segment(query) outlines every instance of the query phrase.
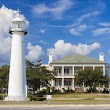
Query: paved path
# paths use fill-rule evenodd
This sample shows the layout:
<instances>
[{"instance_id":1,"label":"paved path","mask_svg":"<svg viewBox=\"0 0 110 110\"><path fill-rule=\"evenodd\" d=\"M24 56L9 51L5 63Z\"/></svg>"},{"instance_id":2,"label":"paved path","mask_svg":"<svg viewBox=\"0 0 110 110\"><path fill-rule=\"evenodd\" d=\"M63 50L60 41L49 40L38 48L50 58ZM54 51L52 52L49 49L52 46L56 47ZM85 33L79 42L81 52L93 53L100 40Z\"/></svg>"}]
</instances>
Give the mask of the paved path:
<instances>
[{"instance_id":1,"label":"paved path","mask_svg":"<svg viewBox=\"0 0 110 110\"><path fill-rule=\"evenodd\" d=\"M29 106L25 107L27 106L12 106L14 107L10 106L3 106L5 107L0 106L0 110L110 110L110 105L68 105L70 106L66 105L68 106L62 105L57 105L59 106L55 105L48 105L44 106L46 105L40 106L31 106L33 105Z\"/></svg>"},{"instance_id":2,"label":"paved path","mask_svg":"<svg viewBox=\"0 0 110 110\"><path fill-rule=\"evenodd\" d=\"M110 98L52 98L52 100L110 100Z\"/></svg>"}]
</instances>

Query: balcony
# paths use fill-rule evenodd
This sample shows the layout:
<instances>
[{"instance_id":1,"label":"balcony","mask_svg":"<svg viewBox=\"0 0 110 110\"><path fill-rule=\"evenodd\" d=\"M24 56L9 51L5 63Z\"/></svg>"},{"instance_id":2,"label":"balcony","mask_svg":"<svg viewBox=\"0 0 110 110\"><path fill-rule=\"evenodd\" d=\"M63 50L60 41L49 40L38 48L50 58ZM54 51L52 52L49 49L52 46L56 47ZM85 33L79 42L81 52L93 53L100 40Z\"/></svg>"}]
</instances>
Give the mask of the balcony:
<instances>
[{"instance_id":1,"label":"balcony","mask_svg":"<svg viewBox=\"0 0 110 110\"><path fill-rule=\"evenodd\" d=\"M69 75L68 73L63 75L64 74L58 73L60 74L56 73L58 74L54 77L59 78L75 78L74 75L75 74L70 73Z\"/></svg>"},{"instance_id":2,"label":"balcony","mask_svg":"<svg viewBox=\"0 0 110 110\"><path fill-rule=\"evenodd\" d=\"M61 73L57 73L56 76L62 76L62 74Z\"/></svg>"},{"instance_id":3,"label":"balcony","mask_svg":"<svg viewBox=\"0 0 110 110\"><path fill-rule=\"evenodd\" d=\"M64 73L64 76L74 76L74 75L70 73L68 74L69 73Z\"/></svg>"},{"instance_id":4,"label":"balcony","mask_svg":"<svg viewBox=\"0 0 110 110\"><path fill-rule=\"evenodd\" d=\"M56 77L57 76L74 76L74 75L70 73L71 74L66 73L68 74L65 73L64 75L60 73L57 73Z\"/></svg>"},{"instance_id":5,"label":"balcony","mask_svg":"<svg viewBox=\"0 0 110 110\"><path fill-rule=\"evenodd\" d=\"M15 27L10 27L9 29L9 33L12 34L14 32L23 32L25 36L26 33L27 35L27 29L23 28L19 27L21 28Z\"/></svg>"}]
</instances>

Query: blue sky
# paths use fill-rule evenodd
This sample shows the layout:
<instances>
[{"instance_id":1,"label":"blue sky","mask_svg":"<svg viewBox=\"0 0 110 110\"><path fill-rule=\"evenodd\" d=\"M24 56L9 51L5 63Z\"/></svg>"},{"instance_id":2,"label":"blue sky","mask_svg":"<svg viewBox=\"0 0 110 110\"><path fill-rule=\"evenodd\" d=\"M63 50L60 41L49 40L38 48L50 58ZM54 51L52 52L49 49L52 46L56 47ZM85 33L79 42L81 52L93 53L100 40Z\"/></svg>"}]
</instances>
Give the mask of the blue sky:
<instances>
[{"instance_id":1,"label":"blue sky","mask_svg":"<svg viewBox=\"0 0 110 110\"><path fill-rule=\"evenodd\" d=\"M74 53L78 53L84 55L86 55L93 58L98 59L99 53L103 52L105 56L105 62L106 62L110 63L110 46L109 48L110 42L110 8L110 0L9 0L0 0L0 24L1 22L0 31L0 35L1 33L0 40L0 65L7 64L9 64L10 59L11 39L11 35L8 34L8 29L10 25L11 20L15 17L15 13L14 12L19 8L21 11L21 16L25 18L29 27L28 28L28 33L25 38L25 50L26 58L34 62L38 59L42 59L43 64L48 62L48 54L50 51L53 55L55 60L60 58Z\"/></svg>"}]
</instances>

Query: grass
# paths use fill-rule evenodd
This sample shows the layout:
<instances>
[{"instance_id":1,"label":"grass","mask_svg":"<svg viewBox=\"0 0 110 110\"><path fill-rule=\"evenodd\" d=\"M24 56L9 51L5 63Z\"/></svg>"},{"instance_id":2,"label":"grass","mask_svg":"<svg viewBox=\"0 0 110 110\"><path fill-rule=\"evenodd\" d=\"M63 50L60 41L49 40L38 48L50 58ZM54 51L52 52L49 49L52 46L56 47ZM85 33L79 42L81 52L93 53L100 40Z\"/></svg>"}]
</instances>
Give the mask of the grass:
<instances>
[{"instance_id":1,"label":"grass","mask_svg":"<svg viewBox=\"0 0 110 110\"><path fill-rule=\"evenodd\" d=\"M56 100L51 100L50 102L50 106L51 104L55 105L59 105L70 104L110 104L110 101L108 100L76 100L78 101L74 100L62 100L64 101ZM20 102L16 101L18 102L14 101L16 102L10 101L6 102L8 101L0 101L0 105L14 105L12 106L16 105L14 106L19 105L25 106L28 105L32 106L30 105L43 105L43 104L47 105L48 103L47 99L46 101L28 101Z\"/></svg>"},{"instance_id":2,"label":"grass","mask_svg":"<svg viewBox=\"0 0 110 110\"><path fill-rule=\"evenodd\" d=\"M110 104L110 101L108 100L62 100L64 101L57 100L53 100L52 102L51 100L51 105L52 103L55 104L53 103L60 104Z\"/></svg>"},{"instance_id":3,"label":"grass","mask_svg":"<svg viewBox=\"0 0 110 110\"><path fill-rule=\"evenodd\" d=\"M110 104L109 95L110 94L106 94L92 93L70 93L66 94L62 94L52 95L52 101L51 99L50 104L57 104L55 105L64 104ZM44 104L48 104L48 101L46 100L44 101L26 101L22 102L12 101L0 101L0 105L25 105L23 106L28 105L37 105L42 104L40 105ZM100 98L103 98L107 100L105 100L101 99L101 101ZM95 100L95 98L99 98L99 99ZM4 96L5 96L5 94L1 94ZM79 100L74 100L74 99L78 99ZM80 98L82 99L79 99Z\"/></svg>"},{"instance_id":4,"label":"grass","mask_svg":"<svg viewBox=\"0 0 110 110\"><path fill-rule=\"evenodd\" d=\"M59 94L51 96L54 98L109 98L109 94L105 94L93 93L69 93L67 94Z\"/></svg>"}]
</instances>

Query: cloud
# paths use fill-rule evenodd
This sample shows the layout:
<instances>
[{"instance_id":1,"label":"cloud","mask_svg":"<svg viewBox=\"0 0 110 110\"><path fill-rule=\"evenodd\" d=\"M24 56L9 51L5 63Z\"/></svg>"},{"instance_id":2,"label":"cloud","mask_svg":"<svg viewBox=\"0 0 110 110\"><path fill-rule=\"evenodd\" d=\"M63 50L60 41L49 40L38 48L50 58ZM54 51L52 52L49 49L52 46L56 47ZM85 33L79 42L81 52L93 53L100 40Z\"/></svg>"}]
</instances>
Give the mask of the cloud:
<instances>
[{"instance_id":1,"label":"cloud","mask_svg":"<svg viewBox=\"0 0 110 110\"><path fill-rule=\"evenodd\" d=\"M108 52L110 55L110 50Z\"/></svg>"},{"instance_id":2,"label":"cloud","mask_svg":"<svg viewBox=\"0 0 110 110\"><path fill-rule=\"evenodd\" d=\"M94 36L97 36L105 34L110 34L110 22L101 22L103 23L98 23L98 24L100 27L93 30L92 33Z\"/></svg>"},{"instance_id":3,"label":"cloud","mask_svg":"<svg viewBox=\"0 0 110 110\"><path fill-rule=\"evenodd\" d=\"M89 27L85 24L81 25L80 25L74 28L70 28L69 31L70 33L76 36L80 36L82 34L80 33L84 31Z\"/></svg>"},{"instance_id":4,"label":"cloud","mask_svg":"<svg viewBox=\"0 0 110 110\"><path fill-rule=\"evenodd\" d=\"M101 23L97 23L101 26L107 27L105 26L109 27L108 26L110 27L110 22L105 22Z\"/></svg>"},{"instance_id":5,"label":"cloud","mask_svg":"<svg viewBox=\"0 0 110 110\"><path fill-rule=\"evenodd\" d=\"M54 28L65 28L69 30L69 34L70 33L73 35L77 36L81 36L82 35L80 34L88 29L92 28L94 26L87 25L86 23L82 23L85 19L90 18L93 16L96 16L100 14L100 12L96 11L92 11L94 12L91 12L84 14L78 18L75 22L76 23L74 23L67 25L46 25L46 26Z\"/></svg>"},{"instance_id":6,"label":"cloud","mask_svg":"<svg viewBox=\"0 0 110 110\"><path fill-rule=\"evenodd\" d=\"M0 65L5 64L9 62L10 53L11 47L11 38L7 37L8 38L4 38L0 39Z\"/></svg>"},{"instance_id":7,"label":"cloud","mask_svg":"<svg viewBox=\"0 0 110 110\"><path fill-rule=\"evenodd\" d=\"M30 60L31 61L37 60L44 52L43 52L42 48L38 45L33 46L31 43L28 43L27 46L28 51L29 51L27 55L26 54L26 59Z\"/></svg>"},{"instance_id":8,"label":"cloud","mask_svg":"<svg viewBox=\"0 0 110 110\"><path fill-rule=\"evenodd\" d=\"M46 31L46 29L40 29L40 31L43 35Z\"/></svg>"},{"instance_id":9,"label":"cloud","mask_svg":"<svg viewBox=\"0 0 110 110\"><path fill-rule=\"evenodd\" d=\"M65 28L69 30L69 34L70 33L76 36L81 36L81 33L87 30L88 29L93 28L93 26L89 25L85 24L87 23L81 23L86 19L91 18L93 15L94 17L100 14L102 12L97 11L93 11L93 12L86 13L81 16L75 20L75 22L71 24L65 25L49 25L51 24L47 25L46 26L54 28Z\"/></svg>"},{"instance_id":10,"label":"cloud","mask_svg":"<svg viewBox=\"0 0 110 110\"><path fill-rule=\"evenodd\" d=\"M40 40L41 45L42 44L46 44L46 42L42 40Z\"/></svg>"},{"instance_id":11,"label":"cloud","mask_svg":"<svg viewBox=\"0 0 110 110\"><path fill-rule=\"evenodd\" d=\"M94 11L92 12L91 12L84 14L77 19L76 22L70 25L65 26L68 28L69 28L69 32L74 35L77 36L81 36L81 33L92 27L93 26L90 26L85 23L82 22L85 21L85 20L94 16L96 16L100 14L100 12L98 11Z\"/></svg>"},{"instance_id":12,"label":"cloud","mask_svg":"<svg viewBox=\"0 0 110 110\"><path fill-rule=\"evenodd\" d=\"M98 11L92 11L94 12L90 12L85 14L80 17L77 21L79 23L86 19L87 18L94 16L96 16L100 14L100 12Z\"/></svg>"},{"instance_id":13,"label":"cloud","mask_svg":"<svg viewBox=\"0 0 110 110\"><path fill-rule=\"evenodd\" d=\"M9 9L3 5L0 9L0 65L4 64L9 62L10 57L11 43L11 35L9 33L9 28L11 24L11 21L17 16L15 15L19 13L18 12L14 10L10 9ZM26 23L28 27L29 23L26 19ZM19 15L24 19L26 18L22 15Z\"/></svg>"},{"instance_id":14,"label":"cloud","mask_svg":"<svg viewBox=\"0 0 110 110\"><path fill-rule=\"evenodd\" d=\"M94 36L98 36L104 34L110 34L110 27L106 27L104 28L99 28L92 31L92 33Z\"/></svg>"},{"instance_id":15,"label":"cloud","mask_svg":"<svg viewBox=\"0 0 110 110\"><path fill-rule=\"evenodd\" d=\"M72 7L74 3L73 4L72 0L57 0L57 2L56 2L50 6L48 6L45 4L40 4L36 5L33 9L33 12L38 15L40 14L41 15L45 14L49 14L53 16L54 18L59 19L62 17L63 13Z\"/></svg>"},{"instance_id":16,"label":"cloud","mask_svg":"<svg viewBox=\"0 0 110 110\"><path fill-rule=\"evenodd\" d=\"M94 43L90 45L84 44L79 43L78 45L74 45L70 43L65 43L64 40L59 40L54 44L54 48L50 48L47 50L48 52L53 54L54 58L55 61L56 59L64 57L70 54L77 53L84 55L87 55L93 51L99 48L100 48L100 43L94 42Z\"/></svg>"},{"instance_id":17,"label":"cloud","mask_svg":"<svg viewBox=\"0 0 110 110\"><path fill-rule=\"evenodd\" d=\"M105 3L100 1L100 0L99 1L95 1L94 4L95 2L95 6L93 6L93 2L90 3L90 5L86 7L86 9L87 13L84 14L78 18L77 22L79 22L79 23L84 21L85 20L89 18L90 18L94 19L91 17L93 17L97 16L103 12L106 7ZM92 4L91 5L91 3L92 3ZM92 6L92 7L91 8L91 6ZM88 8L87 9L87 7L88 7ZM83 11L84 11L84 10L83 9Z\"/></svg>"}]
</instances>

